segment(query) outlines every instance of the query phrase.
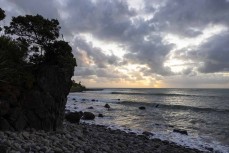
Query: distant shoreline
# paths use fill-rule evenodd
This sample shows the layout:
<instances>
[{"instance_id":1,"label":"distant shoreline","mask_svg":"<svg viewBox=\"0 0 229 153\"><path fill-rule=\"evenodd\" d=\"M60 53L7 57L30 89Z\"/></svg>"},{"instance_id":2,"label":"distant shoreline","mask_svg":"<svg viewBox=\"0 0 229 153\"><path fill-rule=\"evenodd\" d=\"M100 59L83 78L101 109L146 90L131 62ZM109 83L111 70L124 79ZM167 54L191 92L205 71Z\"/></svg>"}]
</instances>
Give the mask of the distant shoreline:
<instances>
[{"instance_id":1,"label":"distant shoreline","mask_svg":"<svg viewBox=\"0 0 229 153\"><path fill-rule=\"evenodd\" d=\"M102 91L104 89L99 89L97 88L93 89L89 88L89 89L82 90L78 90L77 88L77 90L71 89L70 93L78 92L91 91Z\"/></svg>"}]
</instances>

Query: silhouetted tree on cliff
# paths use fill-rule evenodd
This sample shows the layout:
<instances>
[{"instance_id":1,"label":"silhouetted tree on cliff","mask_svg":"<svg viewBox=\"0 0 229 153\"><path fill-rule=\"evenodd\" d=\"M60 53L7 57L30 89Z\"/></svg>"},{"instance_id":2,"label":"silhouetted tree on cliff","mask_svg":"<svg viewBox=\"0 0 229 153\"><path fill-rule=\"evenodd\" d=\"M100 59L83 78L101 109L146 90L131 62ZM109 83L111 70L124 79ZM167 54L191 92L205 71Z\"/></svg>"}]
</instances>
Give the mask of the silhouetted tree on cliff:
<instances>
[{"instance_id":1,"label":"silhouetted tree on cliff","mask_svg":"<svg viewBox=\"0 0 229 153\"><path fill-rule=\"evenodd\" d=\"M0 21L4 19L5 18L5 14L4 9L3 11L0 7ZM1 28L0 26L0 30L1 32Z\"/></svg>"},{"instance_id":2,"label":"silhouetted tree on cliff","mask_svg":"<svg viewBox=\"0 0 229 153\"><path fill-rule=\"evenodd\" d=\"M31 73L40 67L49 64L57 64L63 67L63 66L67 67L72 65L76 66L76 62L73 56L71 47L68 43L64 41L58 40L60 27L58 20L54 19L46 19L39 15L34 16L30 15L22 16L15 17L14 16L9 26L5 26L5 33L14 37L10 37L2 36L0 41L1 52L2 58L8 59L7 65L14 63L19 63L16 65L22 65ZM19 61L13 61L15 62L10 61L12 58ZM0 15L1 16L5 17L4 15Z\"/></svg>"},{"instance_id":3,"label":"silhouetted tree on cliff","mask_svg":"<svg viewBox=\"0 0 229 153\"><path fill-rule=\"evenodd\" d=\"M71 46L66 42L59 39L59 32L60 28L58 20L54 19L46 19L39 15L27 15L23 16L13 17L10 25L4 27L4 34L0 38L0 118L0 130L21 130L28 127L47 130L54 130L61 128L64 115L64 110L68 94L72 85L71 77L72 77L76 63L75 59L73 55ZM4 19L5 15L3 10L0 8L0 20Z\"/></svg>"}]
</instances>

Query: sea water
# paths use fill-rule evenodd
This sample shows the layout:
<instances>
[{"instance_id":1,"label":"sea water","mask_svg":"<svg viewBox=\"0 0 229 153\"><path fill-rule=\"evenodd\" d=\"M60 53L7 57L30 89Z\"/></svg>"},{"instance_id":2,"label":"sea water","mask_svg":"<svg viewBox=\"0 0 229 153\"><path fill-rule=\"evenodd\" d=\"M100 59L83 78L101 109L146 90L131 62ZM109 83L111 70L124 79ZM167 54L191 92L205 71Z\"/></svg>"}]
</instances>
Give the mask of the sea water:
<instances>
[{"instance_id":1,"label":"sea water","mask_svg":"<svg viewBox=\"0 0 229 153\"><path fill-rule=\"evenodd\" d=\"M96 124L105 125L109 127L122 129L128 131L133 131L139 134L143 131L148 131L154 134L151 138L157 138L174 142L180 145L203 150L209 150L213 149L216 152L229 152L229 89L99 89L101 90L88 91L80 93L70 93L68 96L68 101L66 105L66 110L73 111L87 111L92 112L97 116L100 114L104 114L103 118L96 117L94 121L88 121L89 123ZM188 136L173 132L173 129L182 129L188 131ZM107 102L112 108L108 111L104 106ZM138 108L143 105L146 109L142 111ZM87 109L92 106L94 109Z\"/></svg>"}]
</instances>

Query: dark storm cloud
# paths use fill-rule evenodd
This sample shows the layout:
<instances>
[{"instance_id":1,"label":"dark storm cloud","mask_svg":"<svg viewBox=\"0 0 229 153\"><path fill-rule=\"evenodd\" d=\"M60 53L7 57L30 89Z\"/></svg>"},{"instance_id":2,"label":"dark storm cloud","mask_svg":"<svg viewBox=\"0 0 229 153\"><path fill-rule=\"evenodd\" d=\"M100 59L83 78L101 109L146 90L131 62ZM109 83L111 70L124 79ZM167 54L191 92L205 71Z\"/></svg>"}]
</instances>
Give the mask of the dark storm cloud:
<instances>
[{"instance_id":1,"label":"dark storm cloud","mask_svg":"<svg viewBox=\"0 0 229 153\"><path fill-rule=\"evenodd\" d=\"M143 1L145 7L141 8L140 12L150 16L146 18L138 15L139 11L129 7L127 1L115 0L79 0L57 1L51 0L47 1L29 0L12 0L8 1L0 0L1 3L10 3L16 6L14 11L18 9L30 14L40 14L46 17L59 19L63 34L67 38L66 40L71 42L78 62L78 67L76 70L76 74L84 76L87 75L99 75L98 72L108 77L112 77L111 73L115 73L112 66L119 66L132 63L145 65L150 68L141 71L145 74L149 76L153 74L157 74L165 76L173 74L169 68L163 65L166 60L168 55L175 45L166 43L162 40L166 34L171 33L180 36L190 37L194 38L203 34L202 31L209 25L221 24L228 27L229 23L229 2L225 0L157 0L154 1L148 0ZM214 36L199 47L194 49L190 47L189 51L183 50L183 55L175 55L186 61L191 60L197 65L188 66L182 73L182 75L196 75L197 70L206 73L228 71L228 62L225 60L228 59L228 34L218 36ZM93 42L88 42L80 38L79 33L89 33L95 38L109 44L110 42L120 44L127 53L124 57L123 61L113 54L110 55L104 54L103 47L93 47ZM72 41L74 35L76 40ZM87 69L84 67L92 67Z\"/></svg>"},{"instance_id":2,"label":"dark storm cloud","mask_svg":"<svg viewBox=\"0 0 229 153\"><path fill-rule=\"evenodd\" d=\"M67 29L66 25L65 27L65 22L61 17L61 11L62 5L56 0L49 0L45 1L35 0L11 0L5 1L7 0L1 0L3 5L3 9L7 10L6 11L7 18L12 18L10 17L15 16L29 14L34 15L39 14L45 17L45 18L49 18L58 19L60 23L61 27L61 33L64 33L65 37L67 35L71 35ZM11 7L7 7L6 5L10 6ZM4 5L5 4L5 7ZM8 9L9 8L11 9Z\"/></svg>"},{"instance_id":3,"label":"dark storm cloud","mask_svg":"<svg viewBox=\"0 0 229 153\"><path fill-rule=\"evenodd\" d=\"M116 0L114 1L100 0L95 2L82 0L78 0L74 1L69 1L66 6L64 10L69 14L69 17L66 23L70 30L73 30L74 33L85 32L90 32L96 37L100 39L108 40L113 41L118 41L125 31L131 24L130 17L134 16L135 14L134 10L129 9L128 4L123 1Z\"/></svg>"},{"instance_id":4,"label":"dark storm cloud","mask_svg":"<svg viewBox=\"0 0 229 153\"><path fill-rule=\"evenodd\" d=\"M229 2L226 0L172 0L167 0L165 6L161 7L157 12L152 20L152 22L153 22L159 26L160 30L165 31L172 33L189 37L194 37L201 33L201 30L206 27L207 24L221 24L228 25L229 23Z\"/></svg>"},{"instance_id":5,"label":"dark storm cloud","mask_svg":"<svg viewBox=\"0 0 229 153\"><path fill-rule=\"evenodd\" d=\"M162 39L160 35L151 35L154 30L155 26L149 23L149 21L142 18L136 18L131 20L132 17L135 17L136 12L128 6L126 2L122 1L112 1L102 0L94 2L90 1L79 0L75 1L70 1L66 2L64 6L51 4L55 2L52 1L45 2L41 4L37 1L33 0L26 3L25 0L20 1L10 0L22 9L27 12L33 12L34 14L38 13L44 15L50 14L49 15L50 18L54 14L58 14L58 9L66 14L66 19L64 20L59 17L61 25L65 24L64 25L64 31L70 33L77 35L79 33L91 33L94 37L107 42L116 42L122 44L123 48L129 51L128 55L125 56L127 59L132 61L132 63L140 64L144 64L148 65L151 69L151 73L158 73L164 75L168 75L170 72L168 68L164 68L163 65L166 56L171 49L169 46L162 43ZM117 57L114 55L108 56L102 53L100 48L95 48L78 39L78 40L74 42L74 46L76 46L85 51L88 56L98 67L102 68L112 64L117 66ZM78 59L79 66L84 64L84 61L82 59ZM144 41L144 37L147 37L148 41ZM58 6L60 8L55 8Z\"/></svg>"},{"instance_id":6,"label":"dark storm cloud","mask_svg":"<svg viewBox=\"0 0 229 153\"><path fill-rule=\"evenodd\" d=\"M150 68L149 72L164 75L168 75L172 74L171 70L167 67L164 67L163 65L166 58L166 56L169 52L171 50L172 46L171 44L163 44L161 38L157 36L153 36L152 39L150 38L149 37L147 41L143 40L139 40L135 42L129 46L129 50L131 50L132 51L124 56L131 61L133 63L145 64Z\"/></svg>"},{"instance_id":7,"label":"dark storm cloud","mask_svg":"<svg viewBox=\"0 0 229 153\"><path fill-rule=\"evenodd\" d=\"M18 7L14 9L17 9L22 10L27 14L38 14L42 15L47 18L58 18L58 13L57 2L56 4L54 0L41 1L39 0L9 0L10 3Z\"/></svg>"},{"instance_id":8,"label":"dark storm cloud","mask_svg":"<svg viewBox=\"0 0 229 153\"><path fill-rule=\"evenodd\" d=\"M74 75L77 76L84 76L82 77L88 76L95 75L95 70L91 68L87 67L79 67L81 68L77 69L77 72L76 70Z\"/></svg>"},{"instance_id":9,"label":"dark storm cloud","mask_svg":"<svg viewBox=\"0 0 229 153\"><path fill-rule=\"evenodd\" d=\"M108 70L104 68L92 67L79 67L75 72L75 76L79 76L83 78L90 78L94 76L94 77L103 78L111 78L116 79L121 78L125 79L123 78L128 78L128 76L124 74L122 74L119 72L113 69Z\"/></svg>"},{"instance_id":10,"label":"dark storm cloud","mask_svg":"<svg viewBox=\"0 0 229 153\"><path fill-rule=\"evenodd\" d=\"M203 72L203 73L222 72L229 72L229 31L225 32L210 39L210 40L199 47L200 55L199 53L200 59L202 59L203 65L199 67L199 71Z\"/></svg>"},{"instance_id":11,"label":"dark storm cloud","mask_svg":"<svg viewBox=\"0 0 229 153\"><path fill-rule=\"evenodd\" d=\"M162 75L167 75L171 73L171 71L163 66L163 63L167 55L170 50L171 45L165 45L162 43L162 39L160 35L153 35L150 33L154 31L154 26L152 25L146 20L142 18L130 19L136 14L133 10L129 8L127 4L121 1L99 1L95 3L88 1L71 1L68 6L66 11L70 14L74 14L69 18L68 23L69 29L74 29L74 32L80 32L91 33L97 38L104 41L122 43L124 48L130 52L124 57L133 62L134 63L139 64L144 64L148 65L151 69L151 73L158 73ZM96 59L96 63L101 67L105 66L104 57L99 54L96 54L96 48L93 48L93 50L85 49L89 55L91 55ZM115 56L110 56L108 62L115 64ZM151 40L145 41L144 36ZM79 7L76 7L76 2Z\"/></svg>"},{"instance_id":12,"label":"dark storm cloud","mask_svg":"<svg viewBox=\"0 0 229 153\"><path fill-rule=\"evenodd\" d=\"M193 71L198 71L202 73L226 72L229 72L229 60L228 62L229 56L229 31L227 30L228 31L224 31L217 35L213 36L210 38L204 43L200 44L199 46L192 49L188 48L183 49L175 52L174 55L175 58L179 59L184 61L191 60L191 63L185 63L188 68L184 70L183 74L187 74L195 72Z\"/></svg>"}]
</instances>

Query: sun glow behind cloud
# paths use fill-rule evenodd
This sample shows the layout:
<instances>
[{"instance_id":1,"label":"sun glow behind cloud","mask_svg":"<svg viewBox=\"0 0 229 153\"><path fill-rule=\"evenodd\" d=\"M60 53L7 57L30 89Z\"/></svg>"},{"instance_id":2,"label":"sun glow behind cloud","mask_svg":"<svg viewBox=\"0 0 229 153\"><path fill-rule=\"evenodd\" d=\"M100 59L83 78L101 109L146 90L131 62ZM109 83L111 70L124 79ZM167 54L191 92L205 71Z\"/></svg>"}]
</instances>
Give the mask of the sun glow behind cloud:
<instances>
[{"instance_id":1,"label":"sun glow behind cloud","mask_svg":"<svg viewBox=\"0 0 229 153\"><path fill-rule=\"evenodd\" d=\"M122 58L123 56L126 52L121 46L121 44L118 44L114 42L108 42L102 41L93 37L93 35L89 33L83 33L79 34L79 36L85 39L88 43L92 43L92 46L95 47L100 48L103 53L108 55L112 55L113 54L118 57Z\"/></svg>"},{"instance_id":2,"label":"sun glow behind cloud","mask_svg":"<svg viewBox=\"0 0 229 153\"><path fill-rule=\"evenodd\" d=\"M178 50L184 48L190 47L194 47L199 45L206 41L211 37L220 33L224 31L226 31L229 29L226 26L222 25L211 25L211 24L204 28L204 29L200 35L196 37L191 38L189 37L185 37L173 34L169 34L169 33L165 35L164 40L165 41L175 44L175 48L173 49Z\"/></svg>"}]
</instances>

